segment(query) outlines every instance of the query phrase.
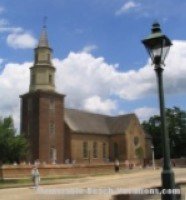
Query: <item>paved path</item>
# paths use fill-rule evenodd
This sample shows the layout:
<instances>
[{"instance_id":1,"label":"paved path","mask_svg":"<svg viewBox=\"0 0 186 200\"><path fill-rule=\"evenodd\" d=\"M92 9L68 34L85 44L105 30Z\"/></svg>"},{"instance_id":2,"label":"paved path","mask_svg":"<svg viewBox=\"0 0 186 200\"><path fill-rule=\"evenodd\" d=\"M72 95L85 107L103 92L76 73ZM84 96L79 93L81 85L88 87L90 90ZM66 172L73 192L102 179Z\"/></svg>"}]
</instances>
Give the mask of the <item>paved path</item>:
<instances>
[{"instance_id":1,"label":"paved path","mask_svg":"<svg viewBox=\"0 0 186 200\"><path fill-rule=\"evenodd\" d=\"M63 184L55 185L41 186L39 192L36 192L36 190L31 188L25 188L3 189L0 190L0 199L3 200L60 200L70 200L74 199L79 200L85 200L83 199L90 200L107 200L111 199L111 195L89 195L85 194L77 195L63 195L59 194L62 190L71 188L78 189L83 189L87 191L87 188L95 188L93 189L103 188L108 190L108 188L114 189L119 188L132 189L143 188L147 188L154 187L160 185L160 181L161 171L159 170L154 170L147 169L127 174L122 173L118 174L90 177L83 178L79 179L66 179ZM186 182L186 168L175 168L174 170L177 182ZM44 192L42 191L50 193L48 194L37 194Z\"/></svg>"}]
</instances>

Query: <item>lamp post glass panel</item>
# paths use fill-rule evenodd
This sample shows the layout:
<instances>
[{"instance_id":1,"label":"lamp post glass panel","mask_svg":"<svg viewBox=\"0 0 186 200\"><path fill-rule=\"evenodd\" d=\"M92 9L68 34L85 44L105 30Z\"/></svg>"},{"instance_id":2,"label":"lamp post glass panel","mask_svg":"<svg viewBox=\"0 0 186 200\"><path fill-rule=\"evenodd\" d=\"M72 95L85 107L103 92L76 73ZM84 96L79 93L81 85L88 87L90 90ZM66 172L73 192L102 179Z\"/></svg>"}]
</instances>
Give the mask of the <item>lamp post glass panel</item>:
<instances>
[{"instance_id":1,"label":"lamp post glass panel","mask_svg":"<svg viewBox=\"0 0 186 200\"><path fill-rule=\"evenodd\" d=\"M154 69L156 73L157 77L158 90L159 96L160 115L161 117L161 131L163 150L163 168L161 176L162 180L162 188L165 189L174 189L175 185L174 174L171 168L170 151L170 147L169 138L166 126L164 99L163 82L163 68L165 59L169 51L170 47L172 44L169 38L161 32L160 26L158 23L154 23L152 26L151 34L146 38L142 41L142 42L147 50L154 65ZM162 199L165 200L171 200L175 199L175 195L171 194L164 194L166 195L162 195Z\"/></svg>"}]
</instances>

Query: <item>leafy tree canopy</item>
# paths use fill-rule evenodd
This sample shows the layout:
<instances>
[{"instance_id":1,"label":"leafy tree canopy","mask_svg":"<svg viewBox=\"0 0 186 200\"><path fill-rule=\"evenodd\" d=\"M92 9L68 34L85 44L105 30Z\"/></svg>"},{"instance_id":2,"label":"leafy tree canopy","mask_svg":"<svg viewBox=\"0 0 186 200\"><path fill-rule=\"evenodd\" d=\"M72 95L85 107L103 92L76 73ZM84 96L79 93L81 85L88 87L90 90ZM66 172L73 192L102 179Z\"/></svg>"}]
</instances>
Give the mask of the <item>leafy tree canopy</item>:
<instances>
[{"instance_id":1,"label":"leafy tree canopy","mask_svg":"<svg viewBox=\"0 0 186 200\"><path fill-rule=\"evenodd\" d=\"M166 111L166 124L170 139L170 143L171 157L174 158L185 157L186 155L186 111L184 111L177 107L172 107L174 108L167 108ZM161 121L160 116L156 115L155 115L149 118L149 120L142 123L144 129L147 133L151 135L153 144L155 148L155 158L159 158L163 157L162 151L161 132Z\"/></svg>"},{"instance_id":2,"label":"leafy tree canopy","mask_svg":"<svg viewBox=\"0 0 186 200\"><path fill-rule=\"evenodd\" d=\"M9 163L18 162L18 164L21 160L25 159L28 153L28 144L25 138L22 137L22 135L16 135L16 130L15 130L12 117L8 117L6 118L1 118L0 121L0 162L3 163Z\"/></svg>"}]
</instances>

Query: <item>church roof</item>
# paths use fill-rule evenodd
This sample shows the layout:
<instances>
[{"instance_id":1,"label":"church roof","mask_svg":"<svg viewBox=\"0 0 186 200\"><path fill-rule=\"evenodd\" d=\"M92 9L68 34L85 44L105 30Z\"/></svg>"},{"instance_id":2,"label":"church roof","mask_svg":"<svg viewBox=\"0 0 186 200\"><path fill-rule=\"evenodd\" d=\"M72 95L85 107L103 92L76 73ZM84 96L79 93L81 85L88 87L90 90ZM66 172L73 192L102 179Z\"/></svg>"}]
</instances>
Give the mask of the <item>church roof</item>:
<instances>
[{"instance_id":1,"label":"church roof","mask_svg":"<svg viewBox=\"0 0 186 200\"><path fill-rule=\"evenodd\" d=\"M46 26L43 26L39 41L38 46L39 47L49 47L49 44L48 39Z\"/></svg>"},{"instance_id":2,"label":"church roof","mask_svg":"<svg viewBox=\"0 0 186 200\"><path fill-rule=\"evenodd\" d=\"M69 127L72 131L80 133L85 133L104 134L108 135L113 134L123 134L127 129L132 119L137 119L136 115L134 114L129 114L125 115L115 116L114 117L106 115L91 113L74 109L65 109L65 122Z\"/></svg>"}]
</instances>

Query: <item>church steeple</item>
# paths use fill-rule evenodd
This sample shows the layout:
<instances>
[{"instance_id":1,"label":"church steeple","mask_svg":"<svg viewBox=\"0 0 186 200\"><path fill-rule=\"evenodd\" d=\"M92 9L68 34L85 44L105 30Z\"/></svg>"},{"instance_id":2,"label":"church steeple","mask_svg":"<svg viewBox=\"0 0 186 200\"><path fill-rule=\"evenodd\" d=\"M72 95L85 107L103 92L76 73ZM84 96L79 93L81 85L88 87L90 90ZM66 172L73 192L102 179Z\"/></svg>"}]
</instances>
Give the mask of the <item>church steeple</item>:
<instances>
[{"instance_id":1,"label":"church steeple","mask_svg":"<svg viewBox=\"0 0 186 200\"><path fill-rule=\"evenodd\" d=\"M47 34L47 30L46 25L43 25L42 31L40 37L38 45L38 47L49 47L48 38Z\"/></svg>"},{"instance_id":2,"label":"church steeple","mask_svg":"<svg viewBox=\"0 0 186 200\"><path fill-rule=\"evenodd\" d=\"M55 79L54 81L55 75L55 69L53 65L51 60L52 58L52 50L49 45L47 33L47 29L45 23L42 28L42 29L38 44L34 51L35 51L34 60L34 66L30 68L30 91L42 90L46 91L47 90L55 90Z\"/></svg>"},{"instance_id":3,"label":"church steeple","mask_svg":"<svg viewBox=\"0 0 186 200\"><path fill-rule=\"evenodd\" d=\"M34 62L32 67L30 67L30 85L29 92L21 96L21 131L25 137L29 142L29 147L30 153L28 158L32 163L38 158L41 162L52 163L63 163L65 158L65 143L64 120L64 95L60 94L55 91L55 68L52 63L52 50L49 44L46 25L44 24L41 30L40 36L37 44L34 50Z\"/></svg>"}]
</instances>

